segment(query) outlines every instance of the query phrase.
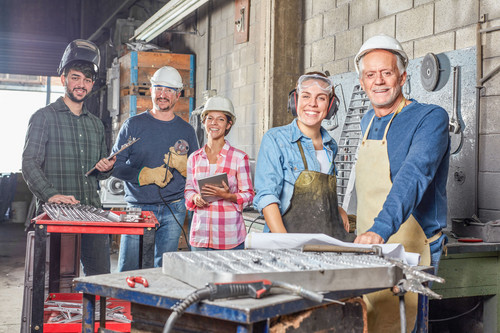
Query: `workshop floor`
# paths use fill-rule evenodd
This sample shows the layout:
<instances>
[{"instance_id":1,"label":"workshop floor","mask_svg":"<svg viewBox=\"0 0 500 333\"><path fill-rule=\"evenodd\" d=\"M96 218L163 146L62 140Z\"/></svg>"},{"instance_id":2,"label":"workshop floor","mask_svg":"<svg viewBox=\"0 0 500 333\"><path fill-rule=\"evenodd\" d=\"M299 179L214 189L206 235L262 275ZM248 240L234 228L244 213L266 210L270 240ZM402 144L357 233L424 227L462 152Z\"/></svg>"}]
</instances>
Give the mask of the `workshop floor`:
<instances>
[{"instance_id":1,"label":"workshop floor","mask_svg":"<svg viewBox=\"0 0 500 333\"><path fill-rule=\"evenodd\" d=\"M0 333L20 332L24 285L24 269L26 242L26 236L23 223L0 222Z\"/></svg>"}]
</instances>

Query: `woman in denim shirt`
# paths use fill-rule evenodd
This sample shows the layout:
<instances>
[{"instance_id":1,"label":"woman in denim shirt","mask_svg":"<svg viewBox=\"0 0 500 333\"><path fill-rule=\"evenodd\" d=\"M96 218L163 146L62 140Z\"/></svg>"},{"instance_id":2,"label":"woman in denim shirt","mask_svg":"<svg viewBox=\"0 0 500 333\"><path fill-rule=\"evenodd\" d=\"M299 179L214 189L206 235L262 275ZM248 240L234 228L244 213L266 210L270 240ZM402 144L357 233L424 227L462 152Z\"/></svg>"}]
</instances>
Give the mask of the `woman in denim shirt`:
<instances>
[{"instance_id":1,"label":"woman in denim shirt","mask_svg":"<svg viewBox=\"0 0 500 333\"><path fill-rule=\"evenodd\" d=\"M270 129L263 137L258 155L255 178L255 186L257 193L254 199L254 206L263 214L266 221L265 231L277 232L324 233L343 240L350 238L345 230L348 226L347 216L337 202L336 183L334 159L338 148L336 142L321 125L322 120L328 117L332 117L336 110L337 103L332 82L324 73L314 72L300 76L296 88L289 95L289 109L296 118L288 125Z\"/></svg>"}]
</instances>

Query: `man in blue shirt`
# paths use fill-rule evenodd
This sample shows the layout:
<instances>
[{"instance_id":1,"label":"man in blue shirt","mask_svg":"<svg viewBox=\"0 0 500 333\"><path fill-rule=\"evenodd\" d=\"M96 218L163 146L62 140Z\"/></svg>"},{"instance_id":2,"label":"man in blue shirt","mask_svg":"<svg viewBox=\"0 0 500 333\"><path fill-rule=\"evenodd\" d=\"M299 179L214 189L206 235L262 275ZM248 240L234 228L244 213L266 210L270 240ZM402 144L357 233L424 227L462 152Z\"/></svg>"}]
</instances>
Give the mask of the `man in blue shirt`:
<instances>
[{"instance_id":1,"label":"man in blue shirt","mask_svg":"<svg viewBox=\"0 0 500 333\"><path fill-rule=\"evenodd\" d=\"M169 66L164 66L156 71L151 80L151 94L153 105L153 109L127 119L120 130L113 151L117 151L130 138L140 138L136 143L117 155L113 176L125 181L125 199L129 207L137 207L145 211L153 212L160 225L155 234L155 252L154 267L161 267L163 253L177 250L180 236L186 213L184 198L187 156L198 149L198 144L194 130L190 125L181 118L174 114L174 107L180 96L183 85L182 79L177 70ZM122 235L117 270L124 271L139 269L139 235Z\"/></svg>"},{"instance_id":2,"label":"man in blue shirt","mask_svg":"<svg viewBox=\"0 0 500 333\"><path fill-rule=\"evenodd\" d=\"M359 149L356 167L357 219L357 236L355 243L365 244L402 243L406 251L420 253L422 264L437 267L445 238L441 230L447 224L447 209L446 186L449 162L448 114L444 109L436 105L421 104L414 100L406 100L401 92L407 76L408 57L397 40L384 34L367 39L356 56L355 63L361 86L369 98L373 108L366 113L361 122L363 140ZM365 296L368 312L369 332L391 332L399 330L398 297L374 293ZM416 294L405 294L409 330L413 328L416 312Z\"/></svg>"}]
</instances>

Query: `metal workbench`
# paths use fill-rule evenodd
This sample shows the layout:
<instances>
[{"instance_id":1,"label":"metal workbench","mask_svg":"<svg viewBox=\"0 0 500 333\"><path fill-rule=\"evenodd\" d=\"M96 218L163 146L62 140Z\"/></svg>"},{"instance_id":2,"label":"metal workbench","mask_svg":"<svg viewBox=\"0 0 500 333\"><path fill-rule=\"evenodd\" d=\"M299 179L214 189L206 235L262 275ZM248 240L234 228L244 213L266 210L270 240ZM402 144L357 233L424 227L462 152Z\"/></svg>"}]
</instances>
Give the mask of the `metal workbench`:
<instances>
[{"instance_id":1,"label":"metal workbench","mask_svg":"<svg viewBox=\"0 0 500 333\"><path fill-rule=\"evenodd\" d=\"M363 332L364 323L363 316L364 311L361 302L352 300L352 298L374 290L363 290L359 289L328 293L324 296L333 299L342 299L351 298L352 301L343 306L333 303L319 305L314 302L289 294L273 294L261 299L246 298L206 301L190 306L179 320L177 324L187 327L188 332L209 332L216 326L220 333L221 327L225 327L224 331L231 332L267 332L271 323L269 319L285 316L308 310L318 311L315 316L324 313L324 320L315 320L315 325L335 325L340 331ZM162 268L154 268L134 271L78 278L74 280L74 291L84 292L84 319L82 325L82 332L93 332L94 324L95 296L110 297L131 301L132 316L132 326L150 324L146 331L160 332L170 313L169 308L197 289L162 273ZM141 276L146 278L149 283L148 289L139 284L134 288L130 288L125 281L127 276Z\"/></svg>"},{"instance_id":2,"label":"metal workbench","mask_svg":"<svg viewBox=\"0 0 500 333\"><path fill-rule=\"evenodd\" d=\"M433 284L432 290L442 295L444 299L452 299L456 298L480 296L484 297L483 310L483 318L484 332L500 332L500 243L461 243L455 238L448 234L449 240L447 247L447 253L442 254L439 266L438 275L446 279L446 284Z\"/></svg>"}]
</instances>

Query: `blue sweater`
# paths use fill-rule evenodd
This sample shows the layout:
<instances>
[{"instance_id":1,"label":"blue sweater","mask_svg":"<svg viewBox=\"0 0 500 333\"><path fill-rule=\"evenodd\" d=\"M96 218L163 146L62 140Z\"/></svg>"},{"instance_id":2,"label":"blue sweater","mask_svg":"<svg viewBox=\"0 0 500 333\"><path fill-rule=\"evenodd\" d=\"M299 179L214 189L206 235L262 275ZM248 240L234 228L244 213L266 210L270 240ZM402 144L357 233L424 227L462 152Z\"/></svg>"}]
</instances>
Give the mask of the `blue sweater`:
<instances>
[{"instance_id":1,"label":"blue sweater","mask_svg":"<svg viewBox=\"0 0 500 333\"><path fill-rule=\"evenodd\" d=\"M381 211L375 219L374 224L369 230L381 236L385 241L398 230L403 221L407 220L412 213L422 227L427 237L431 237L447 225L447 205L446 186L448 173L450 142L448 130L448 114L444 109L436 105L422 104L414 101L407 106L394 118L387 135L391 180L393 184ZM390 114L382 118L375 117L368 135L368 139L381 140L386 126L393 114ZM366 113L361 122L362 131L365 132L371 119L375 116L373 109Z\"/></svg>"},{"instance_id":2,"label":"blue sweater","mask_svg":"<svg viewBox=\"0 0 500 333\"><path fill-rule=\"evenodd\" d=\"M143 167L155 168L164 165L164 155L169 152L169 148L174 146L177 140L183 139L189 143L188 155L195 151L199 148L193 127L178 116L170 121L162 121L155 118L147 111L126 120L122 126L112 151L116 152L130 137L141 139L118 155L112 175L125 181L125 201L134 204L159 204L163 203L158 190L158 186L154 184L139 186L138 181L138 174ZM183 198L185 179L176 169L172 169L173 177L167 185L161 189L161 195L167 202Z\"/></svg>"}]
</instances>

